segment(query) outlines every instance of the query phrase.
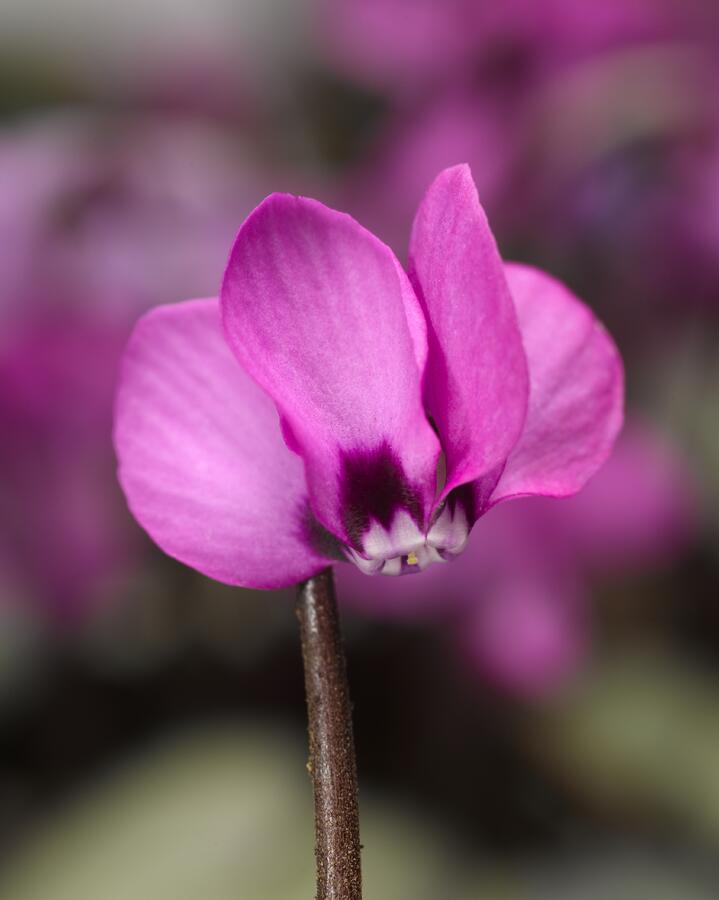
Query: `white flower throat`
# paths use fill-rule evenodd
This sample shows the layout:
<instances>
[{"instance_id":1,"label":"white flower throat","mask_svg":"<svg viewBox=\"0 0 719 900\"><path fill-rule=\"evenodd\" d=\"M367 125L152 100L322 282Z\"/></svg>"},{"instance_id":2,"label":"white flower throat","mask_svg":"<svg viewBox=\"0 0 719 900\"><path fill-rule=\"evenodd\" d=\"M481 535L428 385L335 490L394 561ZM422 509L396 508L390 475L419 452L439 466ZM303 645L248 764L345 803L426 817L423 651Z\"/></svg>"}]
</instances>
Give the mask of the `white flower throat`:
<instances>
[{"instance_id":1,"label":"white flower throat","mask_svg":"<svg viewBox=\"0 0 719 900\"><path fill-rule=\"evenodd\" d=\"M346 549L347 556L365 574L401 575L421 571L436 562L444 562L460 554L465 548L469 532L469 525L463 504L455 503L452 508L446 503L426 534L422 533L412 516L406 510L397 510L389 530L375 520L361 538L361 552L351 548Z\"/></svg>"}]
</instances>

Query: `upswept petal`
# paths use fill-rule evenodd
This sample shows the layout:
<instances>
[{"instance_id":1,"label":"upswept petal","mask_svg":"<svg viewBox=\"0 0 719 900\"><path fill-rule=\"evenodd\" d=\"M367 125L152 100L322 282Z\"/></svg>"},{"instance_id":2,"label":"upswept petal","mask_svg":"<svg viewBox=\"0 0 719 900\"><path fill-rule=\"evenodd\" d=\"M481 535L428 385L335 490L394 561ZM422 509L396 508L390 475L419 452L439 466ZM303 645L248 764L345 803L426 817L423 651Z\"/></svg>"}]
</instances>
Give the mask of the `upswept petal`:
<instances>
[{"instance_id":1,"label":"upswept petal","mask_svg":"<svg viewBox=\"0 0 719 900\"><path fill-rule=\"evenodd\" d=\"M489 506L514 496L535 494L560 497L575 494L607 459L623 422L623 370L619 354L611 338L589 309L562 284L539 270L524 265L508 264L506 268L507 279L517 311L530 373L530 398L526 422L520 439L510 455L489 501Z\"/></svg>"},{"instance_id":2,"label":"upswept petal","mask_svg":"<svg viewBox=\"0 0 719 900\"><path fill-rule=\"evenodd\" d=\"M406 276L391 250L352 219L309 199L277 194L266 199L242 225L231 254L220 297L227 341L244 368L271 395L282 415L286 440L304 459L314 509L326 527L356 547L373 520L388 529L398 509L407 509L419 528L423 527L433 499L439 445L422 408L421 383L426 357L426 331L421 309Z\"/></svg>"},{"instance_id":3,"label":"upswept petal","mask_svg":"<svg viewBox=\"0 0 719 900\"><path fill-rule=\"evenodd\" d=\"M302 462L283 443L277 412L271 400L239 366L222 337L218 300L210 299L157 307L139 321L127 347L117 396L114 438L119 462L119 477L134 516L165 552L213 578L226 583L265 588L285 586L313 575L329 563L318 545L322 536L310 514Z\"/></svg>"},{"instance_id":4,"label":"upswept petal","mask_svg":"<svg viewBox=\"0 0 719 900\"><path fill-rule=\"evenodd\" d=\"M527 365L515 312L498 250L479 200L469 167L462 165L442 171L429 188L415 217L410 246L410 276L427 315L429 352L425 381L425 401L439 432L447 460L447 481L444 488L445 497L456 486L473 481L504 462L521 434L527 407L528 389Z\"/></svg>"}]
</instances>

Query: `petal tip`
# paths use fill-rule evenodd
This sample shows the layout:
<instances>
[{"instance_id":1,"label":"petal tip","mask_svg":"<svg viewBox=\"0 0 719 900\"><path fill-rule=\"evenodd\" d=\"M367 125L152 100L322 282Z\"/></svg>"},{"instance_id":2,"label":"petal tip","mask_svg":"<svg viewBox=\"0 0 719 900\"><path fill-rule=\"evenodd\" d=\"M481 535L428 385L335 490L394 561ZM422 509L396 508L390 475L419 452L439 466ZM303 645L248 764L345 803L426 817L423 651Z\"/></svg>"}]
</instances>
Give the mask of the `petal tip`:
<instances>
[{"instance_id":1,"label":"petal tip","mask_svg":"<svg viewBox=\"0 0 719 900\"><path fill-rule=\"evenodd\" d=\"M460 179L466 181L470 181L474 186L474 181L470 164L463 162L445 168L441 170L434 180L437 181L441 180Z\"/></svg>"},{"instance_id":2,"label":"petal tip","mask_svg":"<svg viewBox=\"0 0 719 900\"><path fill-rule=\"evenodd\" d=\"M429 185L425 193L425 199L435 193L442 191L470 191L478 200L478 193L470 165L464 162L442 169L435 177Z\"/></svg>"}]
</instances>

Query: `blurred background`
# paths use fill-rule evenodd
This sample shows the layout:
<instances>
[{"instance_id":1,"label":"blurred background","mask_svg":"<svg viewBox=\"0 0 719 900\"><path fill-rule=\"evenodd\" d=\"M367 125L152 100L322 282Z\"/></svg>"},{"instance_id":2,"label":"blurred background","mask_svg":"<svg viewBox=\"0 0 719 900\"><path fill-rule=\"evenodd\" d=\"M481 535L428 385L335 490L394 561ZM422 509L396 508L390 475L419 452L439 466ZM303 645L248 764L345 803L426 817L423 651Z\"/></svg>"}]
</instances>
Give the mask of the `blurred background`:
<instances>
[{"instance_id":1,"label":"blurred background","mask_svg":"<svg viewBox=\"0 0 719 900\"><path fill-rule=\"evenodd\" d=\"M426 186L443 166L469 161L504 256L550 269L590 303L618 340L627 368L628 422L612 458L581 495L568 501L523 500L498 508L479 522L462 559L413 579L368 579L344 566L338 573L355 715L368 898L475 900L689 900L719 896L719 9L713 0L286 0L136 0L110 5L91 0L4 0L0 14L0 892L5 900L305 899L313 895L312 819L301 665L292 595L226 589L161 556L130 518L116 483L110 432L118 360L135 319L154 304L216 294L233 235L253 206L272 190L292 190L349 211L405 256L412 214Z\"/></svg>"}]
</instances>

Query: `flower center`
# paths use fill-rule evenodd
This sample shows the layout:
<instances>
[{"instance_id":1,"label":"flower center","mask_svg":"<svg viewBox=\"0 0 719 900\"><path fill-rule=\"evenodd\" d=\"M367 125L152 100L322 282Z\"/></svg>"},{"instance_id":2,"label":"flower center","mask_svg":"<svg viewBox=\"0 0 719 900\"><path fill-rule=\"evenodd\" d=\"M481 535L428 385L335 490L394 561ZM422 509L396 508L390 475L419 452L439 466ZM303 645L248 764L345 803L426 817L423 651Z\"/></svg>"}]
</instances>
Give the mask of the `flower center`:
<instances>
[{"instance_id":1,"label":"flower center","mask_svg":"<svg viewBox=\"0 0 719 900\"><path fill-rule=\"evenodd\" d=\"M376 574L393 575L409 574L421 571L434 562L444 562L460 554L466 545L469 530L467 517L462 504L453 505L445 504L425 535L421 532L412 516L406 510L398 510L389 529L374 520L361 539L361 550L346 547L346 555L365 574Z\"/></svg>"}]
</instances>

